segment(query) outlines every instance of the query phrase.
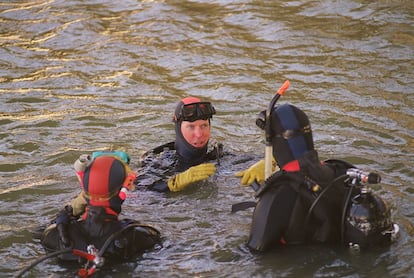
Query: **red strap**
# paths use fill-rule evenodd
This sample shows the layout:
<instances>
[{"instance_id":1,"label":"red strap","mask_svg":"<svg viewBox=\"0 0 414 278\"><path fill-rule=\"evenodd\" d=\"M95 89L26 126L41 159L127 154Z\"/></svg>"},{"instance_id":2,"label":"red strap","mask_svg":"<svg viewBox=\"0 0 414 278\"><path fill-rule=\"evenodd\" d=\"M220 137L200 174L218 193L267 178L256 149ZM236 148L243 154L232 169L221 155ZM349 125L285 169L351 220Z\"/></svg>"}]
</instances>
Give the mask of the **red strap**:
<instances>
[{"instance_id":1,"label":"red strap","mask_svg":"<svg viewBox=\"0 0 414 278\"><path fill-rule=\"evenodd\" d=\"M95 255L90 254L81 250L75 249L73 249L73 253L74 255L82 257L88 260L89 261L93 261L95 259Z\"/></svg>"},{"instance_id":2,"label":"red strap","mask_svg":"<svg viewBox=\"0 0 414 278\"><path fill-rule=\"evenodd\" d=\"M293 160L295 161L292 161L284 165L283 170L287 171L288 172L296 172L300 170L300 168L299 161L297 160Z\"/></svg>"},{"instance_id":3,"label":"red strap","mask_svg":"<svg viewBox=\"0 0 414 278\"><path fill-rule=\"evenodd\" d=\"M86 278L92 276L96 271L96 269L94 265L93 267L92 267L88 269L85 268L79 269L78 274L78 276L82 278Z\"/></svg>"}]
</instances>

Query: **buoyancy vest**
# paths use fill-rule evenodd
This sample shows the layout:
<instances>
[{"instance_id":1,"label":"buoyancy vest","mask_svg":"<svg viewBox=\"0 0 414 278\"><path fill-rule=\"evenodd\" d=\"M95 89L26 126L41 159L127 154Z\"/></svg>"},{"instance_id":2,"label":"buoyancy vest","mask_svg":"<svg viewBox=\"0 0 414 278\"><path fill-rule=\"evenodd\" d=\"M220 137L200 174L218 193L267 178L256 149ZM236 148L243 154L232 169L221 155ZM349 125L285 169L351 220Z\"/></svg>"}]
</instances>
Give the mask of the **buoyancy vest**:
<instances>
[{"instance_id":1,"label":"buoyancy vest","mask_svg":"<svg viewBox=\"0 0 414 278\"><path fill-rule=\"evenodd\" d=\"M294 203L290 212L290 216L286 228L283 232L283 240L289 244L294 244L303 243L308 241L315 242L331 242L340 240L341 218L345 200L346 189L342 180L335 180L345 173L348 168L353 167L349 163L338 160L329 160L321 163L318 158L316 151L310 151L299 160L291 164L296 166L275 173L267 179L261 189L256 193L260 203L263 194L273 194L278 187L288 186L296 192L296 198L289 200ZM284 196L275 197L274 201L276 202ZM278 221L276 218L271 221Z\"/></svg>"}]
</instances>

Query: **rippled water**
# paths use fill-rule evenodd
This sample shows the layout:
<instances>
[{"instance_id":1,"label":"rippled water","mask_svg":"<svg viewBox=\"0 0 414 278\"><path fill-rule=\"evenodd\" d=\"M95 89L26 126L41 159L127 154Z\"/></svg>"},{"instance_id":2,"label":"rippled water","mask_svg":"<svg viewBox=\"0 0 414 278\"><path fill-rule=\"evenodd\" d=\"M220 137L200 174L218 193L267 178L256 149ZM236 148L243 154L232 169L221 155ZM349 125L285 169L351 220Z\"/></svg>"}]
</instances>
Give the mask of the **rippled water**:
<instances>
[{"instance_id":1,"label":"rippled water","mask_svg":"<svg viewBox=\"0 0 414 278\"><path fill-rule=\"evenodd\" d=\"M133 168L141 152L173 139L172 111L179 99L190 94L213 101L218 113L213 120L213 138L223 142L226 148L238 156L251 155L263 157L263 136L254 123L258 112L265 109L273 94L287 78L292 85L281 101L293 103L307 112L312 123L316 145L322 158L334 157L348 160L366 171L377 171L383 178L382 184L372 187L392 206L394 219L402 227L401 238L387 250L376 250L356 256L340 250L322 247L297 247L262 256L252 254L244 248L251 218L251 210L230 214L231 204L253 199L253 190L242 188L233 174L251 163L233 165L230 159L223 161L216 176L201 188L195 188L181 194L163 195L152 192L133 192L124 207L123 214L153 225L161 230L165 239L163 247L147 254L141 259L104 272L107 277L305 277L413 277L414 228L414 74L414 2L408 0L282 1L186 1L128 1L24 0L0 3L0 174L0 276L11 276L45 253L38 242L32 239L31 231L49 220L64 203L76 195L79 189L71 164L80 154L105 149L124 149L131 154ZM31 269L29 277L46 277L53 273L72 278L75 269L59 265L55 260L48 260Z\"/></svg>"}]
</instances>

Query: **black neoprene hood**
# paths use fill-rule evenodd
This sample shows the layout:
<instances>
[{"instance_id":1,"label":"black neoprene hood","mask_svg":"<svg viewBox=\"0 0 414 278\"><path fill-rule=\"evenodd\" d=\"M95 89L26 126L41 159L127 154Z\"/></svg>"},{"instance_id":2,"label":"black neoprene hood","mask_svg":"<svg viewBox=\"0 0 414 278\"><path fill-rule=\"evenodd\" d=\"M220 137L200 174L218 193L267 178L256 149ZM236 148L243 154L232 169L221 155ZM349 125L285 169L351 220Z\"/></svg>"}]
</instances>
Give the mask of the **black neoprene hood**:
<instances>
[{"instance_id":1,"label":"black neoprene hood","mask_svg":"<svg viewBox=\"0 0 414 278\"><path fill-rule=\"evenodd\" d=\"M308 152L315 149L314 148L312 133L309 120L306 114L297 107L290 104L283 104L275 107L271 114L271 124L272 140L273 154L279 166L282 167L290 162L298 159Z\"/></svg>"}]
</instances>

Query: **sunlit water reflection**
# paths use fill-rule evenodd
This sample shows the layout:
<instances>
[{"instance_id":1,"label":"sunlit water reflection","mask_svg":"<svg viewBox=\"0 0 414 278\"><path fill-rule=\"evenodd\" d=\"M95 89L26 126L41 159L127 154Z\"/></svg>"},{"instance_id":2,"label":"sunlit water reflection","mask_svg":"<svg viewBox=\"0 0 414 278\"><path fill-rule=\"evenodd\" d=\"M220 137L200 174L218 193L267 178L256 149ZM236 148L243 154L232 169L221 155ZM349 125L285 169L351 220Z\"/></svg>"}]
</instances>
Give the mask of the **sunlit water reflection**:
<instances>
[{"instance_id":1,"label":"sunlit water reflection","mask_svg":"<svg viewBox=\"0 0 414 278\"><path fill-rule=\"evenodd\" d=\"M401 238L387 250L376 250L356 256L334 248L299 247L261 256L251 254L244 246L251 218L251 210L230 214L231 205L240 201L253 200L253 190L241 187L233 174L251 163L233 164L231 156L220 165L217 175L202 186L181 194L167 195L151 192L134 192L124 206L123 214L160 228L165 239L163 247L144 255L142 259L106 271L110 277L159 277L303 277L307 276L322 277L403 277L412 276L414 190L414 118L413 79L414 37L413 28L414 6L412 1L282 1L32 1L0 3L0 97L1 101L0 120L0 216L0 275L8 277L45 253L31 235L32 230L48 221L66 201L76 195L79 189L71 164L80 154L103 149L124 149L130 153L134 168L140 153L174 138L171 114L177 101L190 94L213 101L218 113L213 120L213 137L237 156L249 155L258 159L263 156L263 136L254 123L258 112L265 109L273 94L287 78L292 85L281 101L293 103L305 110L311 119L315 141L321 157L346 159L367 171L378 171L384 182L372 187L392 206L394 218L402 227ZM71 278L76 269L59 265L55 260L48 260L31 270L30 276L41 277L55 272Z\"/></svg>"}]
</instances>

